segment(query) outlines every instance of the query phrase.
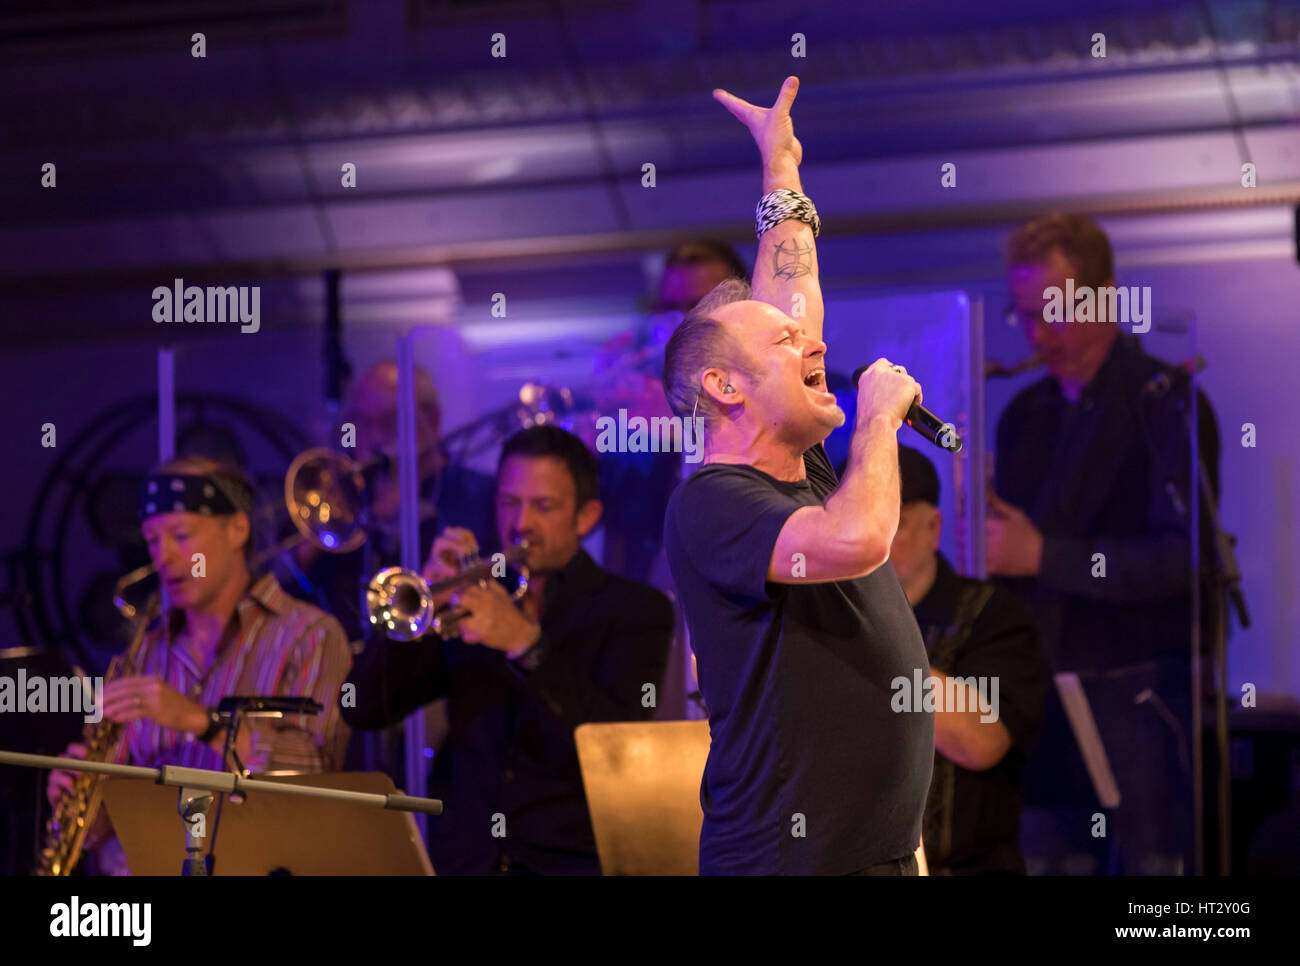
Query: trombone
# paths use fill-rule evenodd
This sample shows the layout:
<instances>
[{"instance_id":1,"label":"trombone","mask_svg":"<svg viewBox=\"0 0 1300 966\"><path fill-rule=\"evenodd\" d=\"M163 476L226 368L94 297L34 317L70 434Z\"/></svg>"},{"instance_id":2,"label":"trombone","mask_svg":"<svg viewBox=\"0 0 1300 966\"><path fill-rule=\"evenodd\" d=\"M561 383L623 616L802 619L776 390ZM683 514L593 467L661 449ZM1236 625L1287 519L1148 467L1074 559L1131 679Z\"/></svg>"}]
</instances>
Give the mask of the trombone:
<instances>
[{"instance_id":1,"label":"trombone","mask_svg":"<svg viewBox=\"0 0 1300 966\"><path fill-rule=\"evenodd\" d=\"M383 624L389 638L399 641L409 641L423 636L431 630L444 640L459 636L459 622L470 614L467 608L436 607L436 599L444 593L474 584L485 586L487 580L496 577L495 568L503 563L500 559L484 561L475 554L462 557L462 569L455 575L429 584L420 574L397 567L384 568L372 578L366 591L371 625ZM501 553L505 564L519 567L511 599L516 602L527 592L530 573L524 564L529 546L527 541L522 541Z\"/></svg>"},{"instance_id":2,"label":"trombone","mask_svg":"<svg viewBox=\"0 0 1300 966\"><path fill-rule=\"evenodd\" d=\"M307 540L323 550L332 553L349 553L364 544L366 534L361 517L366 471L370 468L327 448L312 448L301 453L291 462L284 479L284 500L289 516L298 532L257 555L251 563L254 568ZM113 602L123 616L129 619L136 617L138 608L126 600L125 593L127 588L156 574L157 564L150 563L131 571L119 578L114 587Z\"/></svg>"}]
</instances>

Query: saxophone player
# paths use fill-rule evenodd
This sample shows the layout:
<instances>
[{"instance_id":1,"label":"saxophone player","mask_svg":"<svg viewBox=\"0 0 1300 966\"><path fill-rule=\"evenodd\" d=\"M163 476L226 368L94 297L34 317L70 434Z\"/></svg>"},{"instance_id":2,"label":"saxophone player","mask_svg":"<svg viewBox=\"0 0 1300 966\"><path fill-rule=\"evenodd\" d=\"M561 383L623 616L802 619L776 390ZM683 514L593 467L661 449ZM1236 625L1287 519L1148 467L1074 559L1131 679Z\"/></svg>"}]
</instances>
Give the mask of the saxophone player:
<instances>
[{"instance_id":1,"label":"saxophone player","mask_svg":"<svg viewBox=\"0 0 1300 966\"><path fill-rule=\"evenodd\" d=\"M325 612L288 596L272 576L254 576L253 487L239 470L199 457L185 457L159 464L147 477L139 503L142 530L169 606L145 633L136 665L104 686L104 716L125 727L115 762L157 767L168 764L221 770L225 733L214 711L222 697L238 694L312 697L326 708L322 714L246 723L234 751L250 772L281 770L312 772L338 769L348 730L338 718L338 695L351 663L350 647L339 623ZM103 812L85 843L100 872L126 872ZM48 777L47 794L52 806L73 786L75 774L57 769ZM85 746L73 743L65 754L84 758Z\"/></svg>"}]
</instances>

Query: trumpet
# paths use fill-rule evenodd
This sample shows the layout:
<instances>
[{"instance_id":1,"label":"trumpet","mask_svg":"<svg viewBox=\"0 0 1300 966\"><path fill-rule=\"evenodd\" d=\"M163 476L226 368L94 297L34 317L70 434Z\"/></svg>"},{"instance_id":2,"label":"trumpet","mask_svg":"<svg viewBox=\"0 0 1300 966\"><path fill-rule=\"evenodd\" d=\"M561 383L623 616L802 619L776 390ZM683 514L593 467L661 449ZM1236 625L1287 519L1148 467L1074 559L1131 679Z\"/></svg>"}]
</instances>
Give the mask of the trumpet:
<instances>
[{"instance_id":1,"label":"trumpet","mask_svg":"<svg viewBox=\"0 0 1300 966\"><path fill-rule=\"evenodd\" d=\"M527 592L529 577L528 569L524 564L528 549L528 541L522 541L486 562L476 555L467 555L461 558L462 569L455 575L432 583L426 582L420 574L397 567L384 568L373 577L367 586L367 600L370 623L376 625L383 624L390 639L408 641L424 636L431 630L444 640L459 636L459 622L470 614L466 608L436 607L435 600L444 593L475 584L485 586L487 580L500 576L495 569L505 564L519 567L511 599L517 602Z\"/></svg>"},{"instance_id":2,"label":"trumpet","mask_svg":"<svg viewBox=\"0 0 1300 966\"><path fill-rule=\"evenodd\" d=\"M364 544L366 533L360 516L366 473L371 464L363 465L327 448L313 448L300 453L291 463L285 475L284 500L289 516L298 532L257 555L251 563L253 569L307 540L326 552L349 553ZM139 609L126 599L127 588L152 576L157 570L157 564L149 563L125 574L115 583L113 601L122 616L132 620Z\"/></svg>"}]
</instances>

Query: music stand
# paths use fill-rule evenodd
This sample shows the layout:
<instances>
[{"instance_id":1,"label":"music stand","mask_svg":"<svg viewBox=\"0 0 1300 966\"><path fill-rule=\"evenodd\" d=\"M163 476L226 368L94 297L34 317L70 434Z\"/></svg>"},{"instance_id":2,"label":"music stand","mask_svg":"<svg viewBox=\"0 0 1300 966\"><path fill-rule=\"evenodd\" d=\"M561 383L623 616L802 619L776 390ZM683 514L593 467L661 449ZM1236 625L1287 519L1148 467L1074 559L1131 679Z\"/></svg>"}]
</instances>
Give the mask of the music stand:
<instances>
[{"instance_id":1,"label":"music stand","mask_svg":"<svg viewBox=\"0 0 1300 966\"><path fill-rule=\"evenodd\" d=\"M698 875L699 834L704 816L699 802L700 785L710 745L708 721L656 721L648 722L585 724L575 729L575 740L603 875Z\"/></svg>"},{"instance_id":2,"label":"music stand","mask_svg":"<svg viewBox=\"0 0 1300 966\"><path fill-rule=\"evenodd\" d=\"M283 874L304 875L434 875L431 865L411 812L381 811L361 805L316 798L253 793L240 802L226 800L222 816L219 855L212 874L220 876ZM133 875L171 876L178 875L177 804L175 788L132 779L106 779L103 784L104 803ZM387 795L396 789L390 777L379 771L298 775L255 775L256 779Z\"/></svg>"},{"instance_id":3,"label":"music stand","mask_svg":"<svg viewBox=\"0 0 1300 966\"><path fill-rule=\"evenodd\" d=\"M1081 682L1077 674L1070 672L1054 674L1054 681L1073 734L1098 800L1102 807L1114 810L1120 803L1121 795Z\"/></svg>"}]
</instances>

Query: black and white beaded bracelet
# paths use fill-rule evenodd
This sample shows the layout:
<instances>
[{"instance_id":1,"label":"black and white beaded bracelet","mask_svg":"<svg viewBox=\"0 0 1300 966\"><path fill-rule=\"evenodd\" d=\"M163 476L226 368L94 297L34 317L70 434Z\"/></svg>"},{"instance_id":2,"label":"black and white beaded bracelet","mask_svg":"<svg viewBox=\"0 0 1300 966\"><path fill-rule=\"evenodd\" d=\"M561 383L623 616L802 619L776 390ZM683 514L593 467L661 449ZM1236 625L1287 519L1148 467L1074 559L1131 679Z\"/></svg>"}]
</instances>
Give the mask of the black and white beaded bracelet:
<instances>
[{"instance_id":1,"label":"black and white beaded bracelet","mask_svg":"<svg viewBox=\"0 0 1300 966\"><path fill-rule=\"evenodd\" d=\"M756 232L759 237L776 225L786 220L798 220L811 226L815 238L820 234L821 223L815 207L810 199L802 193L789 189L776 189L763 196L757 205L755 217Z\"/></svg>"}]
</instances>

